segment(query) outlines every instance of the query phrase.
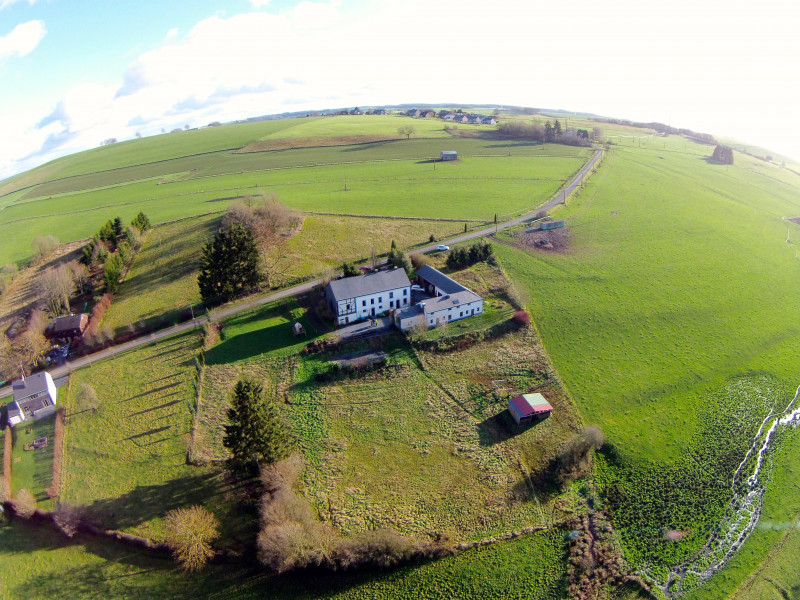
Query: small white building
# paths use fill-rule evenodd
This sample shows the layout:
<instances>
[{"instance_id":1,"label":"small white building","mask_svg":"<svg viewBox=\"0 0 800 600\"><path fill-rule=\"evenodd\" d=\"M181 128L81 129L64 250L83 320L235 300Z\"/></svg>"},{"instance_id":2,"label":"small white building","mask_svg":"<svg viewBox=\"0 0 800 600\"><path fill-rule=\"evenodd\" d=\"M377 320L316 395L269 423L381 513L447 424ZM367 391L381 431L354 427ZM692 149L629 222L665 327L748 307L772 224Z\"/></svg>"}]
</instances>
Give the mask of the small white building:
<instances>
[{"instance_id":1,"label":"small white building","mask_svg":"<svg viewBox=\"0 0 800 600\"><path fill-rule=\"evenodd\" d=\"M410 302L410 282L404 269L396 268L388 271L380 271L364 275L331 281L326 288L326 298L333 313L335 322L340 326L408 306Z\"/></svg>"},{"instance_id":2,"label":"small white building","mask_svg":"<svg viewBox=\"0 0 800 600\"><path fill-rule=\"evenodd\" d=\"M458 155L457 151L441 151L440 156L440 161L458 160Z\"/></svg>"},{"instance_id":3,"label":"small white building","mask_svg":"<svg viewBox=\"0 0 800 600\"><path fill-rule=\"evenodd\" d=\"M7 404L7 410L9 425L14 426L20 423L37 419L53 413L56 409L57 390L53 380L49 373L41 372L12 383L13 400Z\"/></svg>"},{"instance_id":4,"label":"small white building","mask_svg":"<svg viewBox=\"0 0 800 600\"><path fill-rule=\"evenodd\" d=\"M406 331L414 327L422 325L429 328L483 313L483 298L429 265L424 265L417 270L417 279L419 284L430 297L422 302L402 310L395 314L395 322L401 330Z\"/></svg>"}]
</instances>

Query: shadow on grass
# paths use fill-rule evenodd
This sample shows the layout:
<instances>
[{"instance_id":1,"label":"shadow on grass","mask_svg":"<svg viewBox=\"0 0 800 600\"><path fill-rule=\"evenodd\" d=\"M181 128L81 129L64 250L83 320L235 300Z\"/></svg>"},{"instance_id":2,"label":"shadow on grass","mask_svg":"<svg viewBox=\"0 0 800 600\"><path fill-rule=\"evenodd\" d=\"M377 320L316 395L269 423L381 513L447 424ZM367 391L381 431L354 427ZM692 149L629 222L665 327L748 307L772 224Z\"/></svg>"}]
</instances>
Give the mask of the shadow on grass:
<instances>
[{"instance_id":1,"label":"shadow on grass","mask_svg":"<svg viewBox=\"0 0 800 600\"><path fill-rule=\"evenodd\" d=\"M271 352L302 343L308 343L313 337L309 335L302 337L296 337L293 333L293 324L290 320L275 325L232 336L206 352L205 357L207 365L215 365L240 361L262 353ZM258 318L252 317L236 323L237 326L251 322L265 319L263 315ZM314 331L303 316L299 321L303 324L307 331Z\"/></svg>"},{"instance_id":2,"label":"shadow on grass","mask_svg":"<svg viewBox=\"0 0 800 600\"><path fill-rule=\"evenodd\" d=\"M169 401L165 403L132 413L127 417L129 418L140 415L172 406L182 402L183 400L179 398L179 399Z\"/></svg>"},{"instance_id":3,"label":"shadow on grass","mask_svg":"<svg viewBox=\"0 0 800 600\"><path fill-rule=\"evenodd\" d=\"M134 527L156 516L161 516L174 509L195 504L203 504L215 496L226 494L233 487L217 472L206 473L178 478L162 484L142 485L126 493L116 497L99 499L84 507L87 519L102 527L122 529Z\"/></svg>"},{"instance_id":4,"label":"shadow on grass","mask_svg":"<svg viewBox=\"0 0 800 600\"><path fill-rule=\"evenodd\" d=\"M477 425L480 444L484 446L489 446L506 441L524 433L529 430L535 427L543 421L537 420L518 426L511 416L508 410L504 410L496 415L495 415L484 420Z\"/></svg>"},{"instance_id":5,"label":"shadow on grass","mask_svg":"<svg viewBox=\"0 0 800 600\"><path fill-rule=\"evenodd\" d=\"M128 401L147 396L179 386L182 382L178 381L173 383L160 386L154 389L139 393L125 399L121 402L128 402Z\"/></svg>"}]
</instances>

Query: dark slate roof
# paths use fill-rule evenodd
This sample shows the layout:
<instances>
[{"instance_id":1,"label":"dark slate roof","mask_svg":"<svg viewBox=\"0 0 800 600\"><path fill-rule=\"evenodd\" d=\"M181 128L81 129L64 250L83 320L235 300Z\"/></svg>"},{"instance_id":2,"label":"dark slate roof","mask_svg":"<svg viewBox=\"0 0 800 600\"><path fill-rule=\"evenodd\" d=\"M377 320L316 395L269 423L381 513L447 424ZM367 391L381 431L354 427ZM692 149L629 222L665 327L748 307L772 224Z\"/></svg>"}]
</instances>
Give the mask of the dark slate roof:
<instances>
[{"instance_id":1,"label":"dark slate roof","mask_svg":"<svg viewBox=\"0 0 800 600\"><path fill-rule=\"evenodd\" d=\"M404 269L398 268L387 271L380 271L361 276L345 278L331 281L328 287L334 300L342 300L364 296L404 287L409 287L411 284Z\"/></svg>"},{"instance_id":2,"label":"dark slate roof","mask_svg":"<svg viewBox=\"0 0 800 600\"><path fill-rule=\"evenodd\" d=\"M52 322L52 331L54 335L65 332L75 331L76 330L82 333L88 323L88 315L84 314L77 314L58 317Z\"/></svg>"},{"instance_id":3,"label":"dark slate roof","mask_svg":"<svg viewBox=\"0 0 800 600\"><path fill-rule=\"evenodd\" d=\"M12 387L14 400L18 402L30 396L47 390L47 385L46 372L40 372L23 379L13 382Z\"/></svg>"},{"instance_id":4,"label":"dark slate roof","mask_svg":"<svg viewBox=\"0 0 800 600\"><path fill-rule=\"evenodd\" d=\"M443 292L448 294L452 294L463 291L469 291L467 288L455 281L429 265L424 265L417 270L417 276L438 288Z\"/></svg>"},{"instance_id":5,"label":"dark slate roof","mask_svg":"<svg viewBox=\"0 0 800 600\"><path fill-rule=\"evenodd\" d=\"M398 311L397 315L399 319L406 319L415 317L419 315L423 314L424 310L420 304L416 304L404 308Z\"/></svg>"}]
</instances>

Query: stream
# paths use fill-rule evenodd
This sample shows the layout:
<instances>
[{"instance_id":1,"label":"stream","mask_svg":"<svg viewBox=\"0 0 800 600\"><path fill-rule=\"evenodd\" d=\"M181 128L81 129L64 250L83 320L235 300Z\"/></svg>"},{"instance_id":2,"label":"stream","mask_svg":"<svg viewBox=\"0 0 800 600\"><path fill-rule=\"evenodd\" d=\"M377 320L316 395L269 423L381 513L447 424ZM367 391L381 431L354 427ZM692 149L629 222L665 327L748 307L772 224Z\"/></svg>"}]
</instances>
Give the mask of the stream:
<instances>
[{"instance_id":1,"label":"stream","mask_svg":"<svg viewBox=\"0 0 800 600\"><path fill-rule=\"evenodd\" d=\"M738 551L758 524L765 488L761 480L762 468L776 431L780 428L800 425L800 407L797 402L800 395L800 386L798 386L795 396L782 412L771 411L764 419L747 453L735 471L731 483L733 496L721 521L700 552L689 561L673 568L661 589L668 598L679 597L684 590L684 582L690 589L706 580L725 565L730 558ZM755 465L749 467L755 456ZM692 583L685 581L689 575Z\"/></svg>"}]
</instances>

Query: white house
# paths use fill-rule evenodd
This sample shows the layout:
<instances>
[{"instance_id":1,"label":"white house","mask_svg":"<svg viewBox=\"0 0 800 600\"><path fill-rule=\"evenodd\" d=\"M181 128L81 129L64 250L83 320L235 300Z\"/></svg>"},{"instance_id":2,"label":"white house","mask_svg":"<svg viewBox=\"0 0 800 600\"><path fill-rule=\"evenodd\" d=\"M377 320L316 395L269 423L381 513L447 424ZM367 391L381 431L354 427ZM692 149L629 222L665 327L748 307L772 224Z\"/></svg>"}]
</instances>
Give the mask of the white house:
<instances>
[{"instance_id":1,"label":"white house","mask_svg":"<svg viewBox=\"0 0 800 600\"><path fill-rule=\"evenodd\" d=\"M457 160L458 156L457 151L441 151L440 156L440 160L442 161L453 160Z\"/></svg>"},{"instance_id":2,"label":"white house","mask_svg":"<svg viewBox=\"0 0 800 600\"><path fill-rule=\"evenodd\" d=\"M337 324L342 325L378 315L391 310L407 307L410 301L410 282L404 269L397 268L392 270L374 272L362 276L352 277L331 281L326 288L326 297Z\"/></svg>"},{"instance_id":3,"label":"white house","mask_svg":"<svg viewBox=\"0 0 800 600\"><path fill-rule=\"evenodd\" d=\"M428 328L483 313L483 299L472 291L427 264L416 271L418 283L431 298L417 304L401 310L395 314L395 322L400 329L404 331L416 326L423 325Z\"/></svg>"},{"instance_id":4,"label":"white house","mask_svg":"<svg viewBox=\"0 0 800 600\"><path fill-rule=\"evenodd\" d=\"M8 423L13 426L23 422L40 418L55 412L57 393L55 383L48 372L41 372L12 383L13 400L7 404Z\"/></svg>"}]
</instances>

